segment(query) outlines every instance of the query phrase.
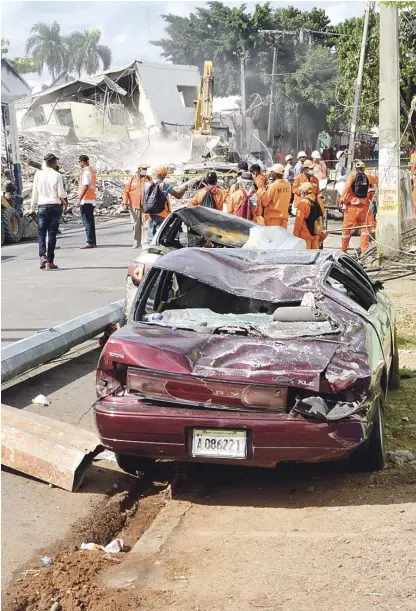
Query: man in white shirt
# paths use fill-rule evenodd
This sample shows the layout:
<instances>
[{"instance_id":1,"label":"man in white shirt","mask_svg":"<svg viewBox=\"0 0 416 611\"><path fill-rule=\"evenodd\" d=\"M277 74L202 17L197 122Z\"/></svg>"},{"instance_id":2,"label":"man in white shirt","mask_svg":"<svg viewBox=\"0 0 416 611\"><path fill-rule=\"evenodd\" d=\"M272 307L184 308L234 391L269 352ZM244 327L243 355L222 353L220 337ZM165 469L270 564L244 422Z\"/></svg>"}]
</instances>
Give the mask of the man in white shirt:
<instances>
[{"instance_id":1,"label":"man in white shirt","mask_svg":"<svg viewBox=\"0 0 416 611\"><path fill-rule=\"evenodd\" d=\"M295 169L293 165L293 157L291 154L287 154L285 158L286 164L283 178L292 184L293 184L295 176Z\"/></svg>"},{"instance_id":2,"label":"man in white shirt","mask_svg":"<svg viewBox=\"0 0 416 611\"><path fill-rule=\"evenodd\" d=\"M62 206L66 207L66 201L67 195L64 189L62 175L56 171L58 159L54 154L50 153L44 157L45 164L45 168L36 172L33 183L31 206L31 213L33 217L36 215L36 208L38 208L37 216L38 218L38 236L40 265L40 269L53 270L59 269L54 262L54 258L56 243L56 238L58 230Z\"/></svg>"},{"instance_id":3,"label":"man in white shirt","mask_svg":"<svg viewBox=\"0 0 416 611\"><path fill-rule=\"evenodd\" d=\"M94 210L96 203L96 175L95 171L90 165L88 156L83 154L79 158L79 162L82 172L79 180L78 201L78 205L80 205L82 221L86 232L86 241L85 245L81 246L81 249L87 249L96 248L96 235L94 214Z\"/></svg>"}]
</instances>

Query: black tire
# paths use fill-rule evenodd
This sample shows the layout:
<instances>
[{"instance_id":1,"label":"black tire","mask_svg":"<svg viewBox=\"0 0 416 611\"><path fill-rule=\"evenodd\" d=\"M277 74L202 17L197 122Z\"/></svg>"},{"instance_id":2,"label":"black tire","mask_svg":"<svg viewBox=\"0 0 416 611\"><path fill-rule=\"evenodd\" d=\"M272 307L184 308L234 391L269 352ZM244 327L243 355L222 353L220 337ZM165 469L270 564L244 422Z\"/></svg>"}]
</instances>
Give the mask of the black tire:
<instances>
[{"instance_id":1,"label":"black tire","mask_svg":"<svg viewBox=\"0 0 416 611\"><path fill-rule=\"evenodd\" d=\"M1 245L3 245L5 240L5 229L4 224L5 223L1 222Z\"/></svg>"},{"instance_id":2,"label":"black tire","mask_svg":"<svg viewBox=\"0 0 416 611\"><path fill-rule=\"evenodd\" d=\"M389 380L389 389L398 389L400 386L400 371L399 358L397 336L397 332L395 328L393 340L394 344L391 368Z\"/></svg>"},{"instance_id":3,"label":"black tire","mask_svg":"<svg viewBox=\"0 0 416 611\"><path fill-rule=\"evenodd\" d=\"M155 459L140 457L124 454L116 454L115 455L117 463L120 469L127 473L131 475L138 476L145 476L151 473L154 467L155 463Z\"/></svg>"},{"instance_id":4,"label":"black tire","mask_svg":"<svg viewBox=\"0 0 416 611\"><path fill-rule=\"evenodd\" d=\"M119 326L122 327L126 325L128 321L127 320L127 300L124 301L124 302L122 311L119 322Z\"/></svg>"},{"instance_id":5,"label":"black tire","mask_svg":"<svg viewBox=\"0 0 416 611\"><path fill-rule=\"evenodd\" d=\"M2 207L1 216L2 225L4 226L5 242L12 243L18 243L22 239L23 231L23 223L22 219L14 208L10 208Z\"/></svg>"},{"instance_id":6,"label":"black tire","mask_svg":"<svg viewBox=\"0 0 416 611\"><path fill-rule=\"evenodd\" d=\"M368 438L355 452L351 457L351 463L354 469L358 471L378 471L384 469L386 462L386 457L384 441L384 427L383 414L380 402L379 402L375 411L371 432Z\"/></svg>"}]
</instances>

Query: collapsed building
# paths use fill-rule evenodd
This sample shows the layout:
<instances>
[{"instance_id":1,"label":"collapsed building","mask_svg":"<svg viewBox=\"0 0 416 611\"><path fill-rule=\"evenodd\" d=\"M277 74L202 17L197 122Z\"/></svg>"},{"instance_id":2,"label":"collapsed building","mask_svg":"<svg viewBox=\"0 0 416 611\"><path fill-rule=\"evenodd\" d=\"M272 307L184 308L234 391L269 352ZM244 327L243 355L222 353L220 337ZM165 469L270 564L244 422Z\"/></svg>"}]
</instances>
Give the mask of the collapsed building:
<instances>
[{"instance_id":1,"label":"collapsed building","mask_svg":"<svg viewBox=\"0 0 416 611\"><path fill-rule=\"evenodd\" d=\"M46 133L68 136L72 139L97 138L103 141L128 141L143 137L147 132L168 134L181 132L185 133L192 128L194 120L194 100L198 97L199 79L198 67L135 61L127 65L111 69L96 75L71 80L51 87L16 102L16 115L19 131L33 133Z\"/></svg>"},{"instance_id":2,"label":"collapsed building","mask_svg":"<svg viewBox=\"0 0 416 611\"><path fill-rule=\"evenodd\" d=\"M49 87L16 100L13 104L18 128L24 195L28 200L35 170L41 162L46 151L54 152L58 157L70 203L75 202L79 172L77 161L80 154L87 154L98 173L97 190L97 214L116 214L121 210L122 194L127 174L135 171L138 161L145 161L151 166L163 164L168 166L175 182L182 182L188 174L203 174L211 168L223 174L226 185L234 178L239 158L239 111L237 106L217 110L213 116L211 146L201 156L192 158L192 138L195 120L195 104L200 94L200 74L197 66L166 64L142 61L134 61L129 64L108 70L95 75L75 78L63 72Z\"/></svg>"}]
</instances>

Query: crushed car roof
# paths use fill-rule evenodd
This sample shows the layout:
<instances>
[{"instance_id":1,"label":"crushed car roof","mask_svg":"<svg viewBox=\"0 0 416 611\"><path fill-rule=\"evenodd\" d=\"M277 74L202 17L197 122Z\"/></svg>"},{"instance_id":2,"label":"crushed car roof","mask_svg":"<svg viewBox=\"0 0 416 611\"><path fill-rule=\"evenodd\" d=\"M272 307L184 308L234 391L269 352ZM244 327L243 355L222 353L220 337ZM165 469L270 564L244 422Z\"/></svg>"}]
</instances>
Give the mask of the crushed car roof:
<instances>
[{"instance_id":1,"label":"crushed car roof","mask_svg":"<svg viewBox=\"0 0 416 611\"><path fill-rule=\"evenodd\" d=\"M292 301L301 300L305 292L313 290L318 271L326 261L335 258L332 253L317 251L298 252L273 250L265 251L257 251L241 249L226 250L194 248L192 250L184 249L167 254L156 263L154 267L179 273L201 281L224 291L243 297L259 299L271 302Z\"/></svg>"},{"instance_id":2,"label":"crushed car roof","mask_svg":"<svg viewBox=\"0 0 416 611\"><path fill-rule=\"evenodd\" d=\"M251 228L257 225L247 220L234 216L225 215L221 212L201 206L195 207L184 207L172 213L173 215L177 215L188 227L199 235L219 244L236 247L243 246L248 240Z\"/></svg>"}]
</instances>

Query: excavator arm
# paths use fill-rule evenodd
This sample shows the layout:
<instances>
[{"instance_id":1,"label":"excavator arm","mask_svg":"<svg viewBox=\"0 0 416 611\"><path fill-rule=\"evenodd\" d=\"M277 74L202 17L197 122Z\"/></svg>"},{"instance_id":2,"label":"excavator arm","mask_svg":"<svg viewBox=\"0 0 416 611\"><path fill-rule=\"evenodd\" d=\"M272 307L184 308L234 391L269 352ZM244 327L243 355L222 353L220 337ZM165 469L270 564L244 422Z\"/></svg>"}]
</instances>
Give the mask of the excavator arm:
<instances>
[{"instance_id":1,"label":"excavator arm","mask_svg":"<svg viewBox=\"0 0 416 611\"><path fill-rule=\"evenodd\" d=\"M213 66L212 61L204 61L204 73L201 82L199 97L196 102L195 113L195 135L212 135L212 118L214 87Z\"/></svg>"}]
</instances>

